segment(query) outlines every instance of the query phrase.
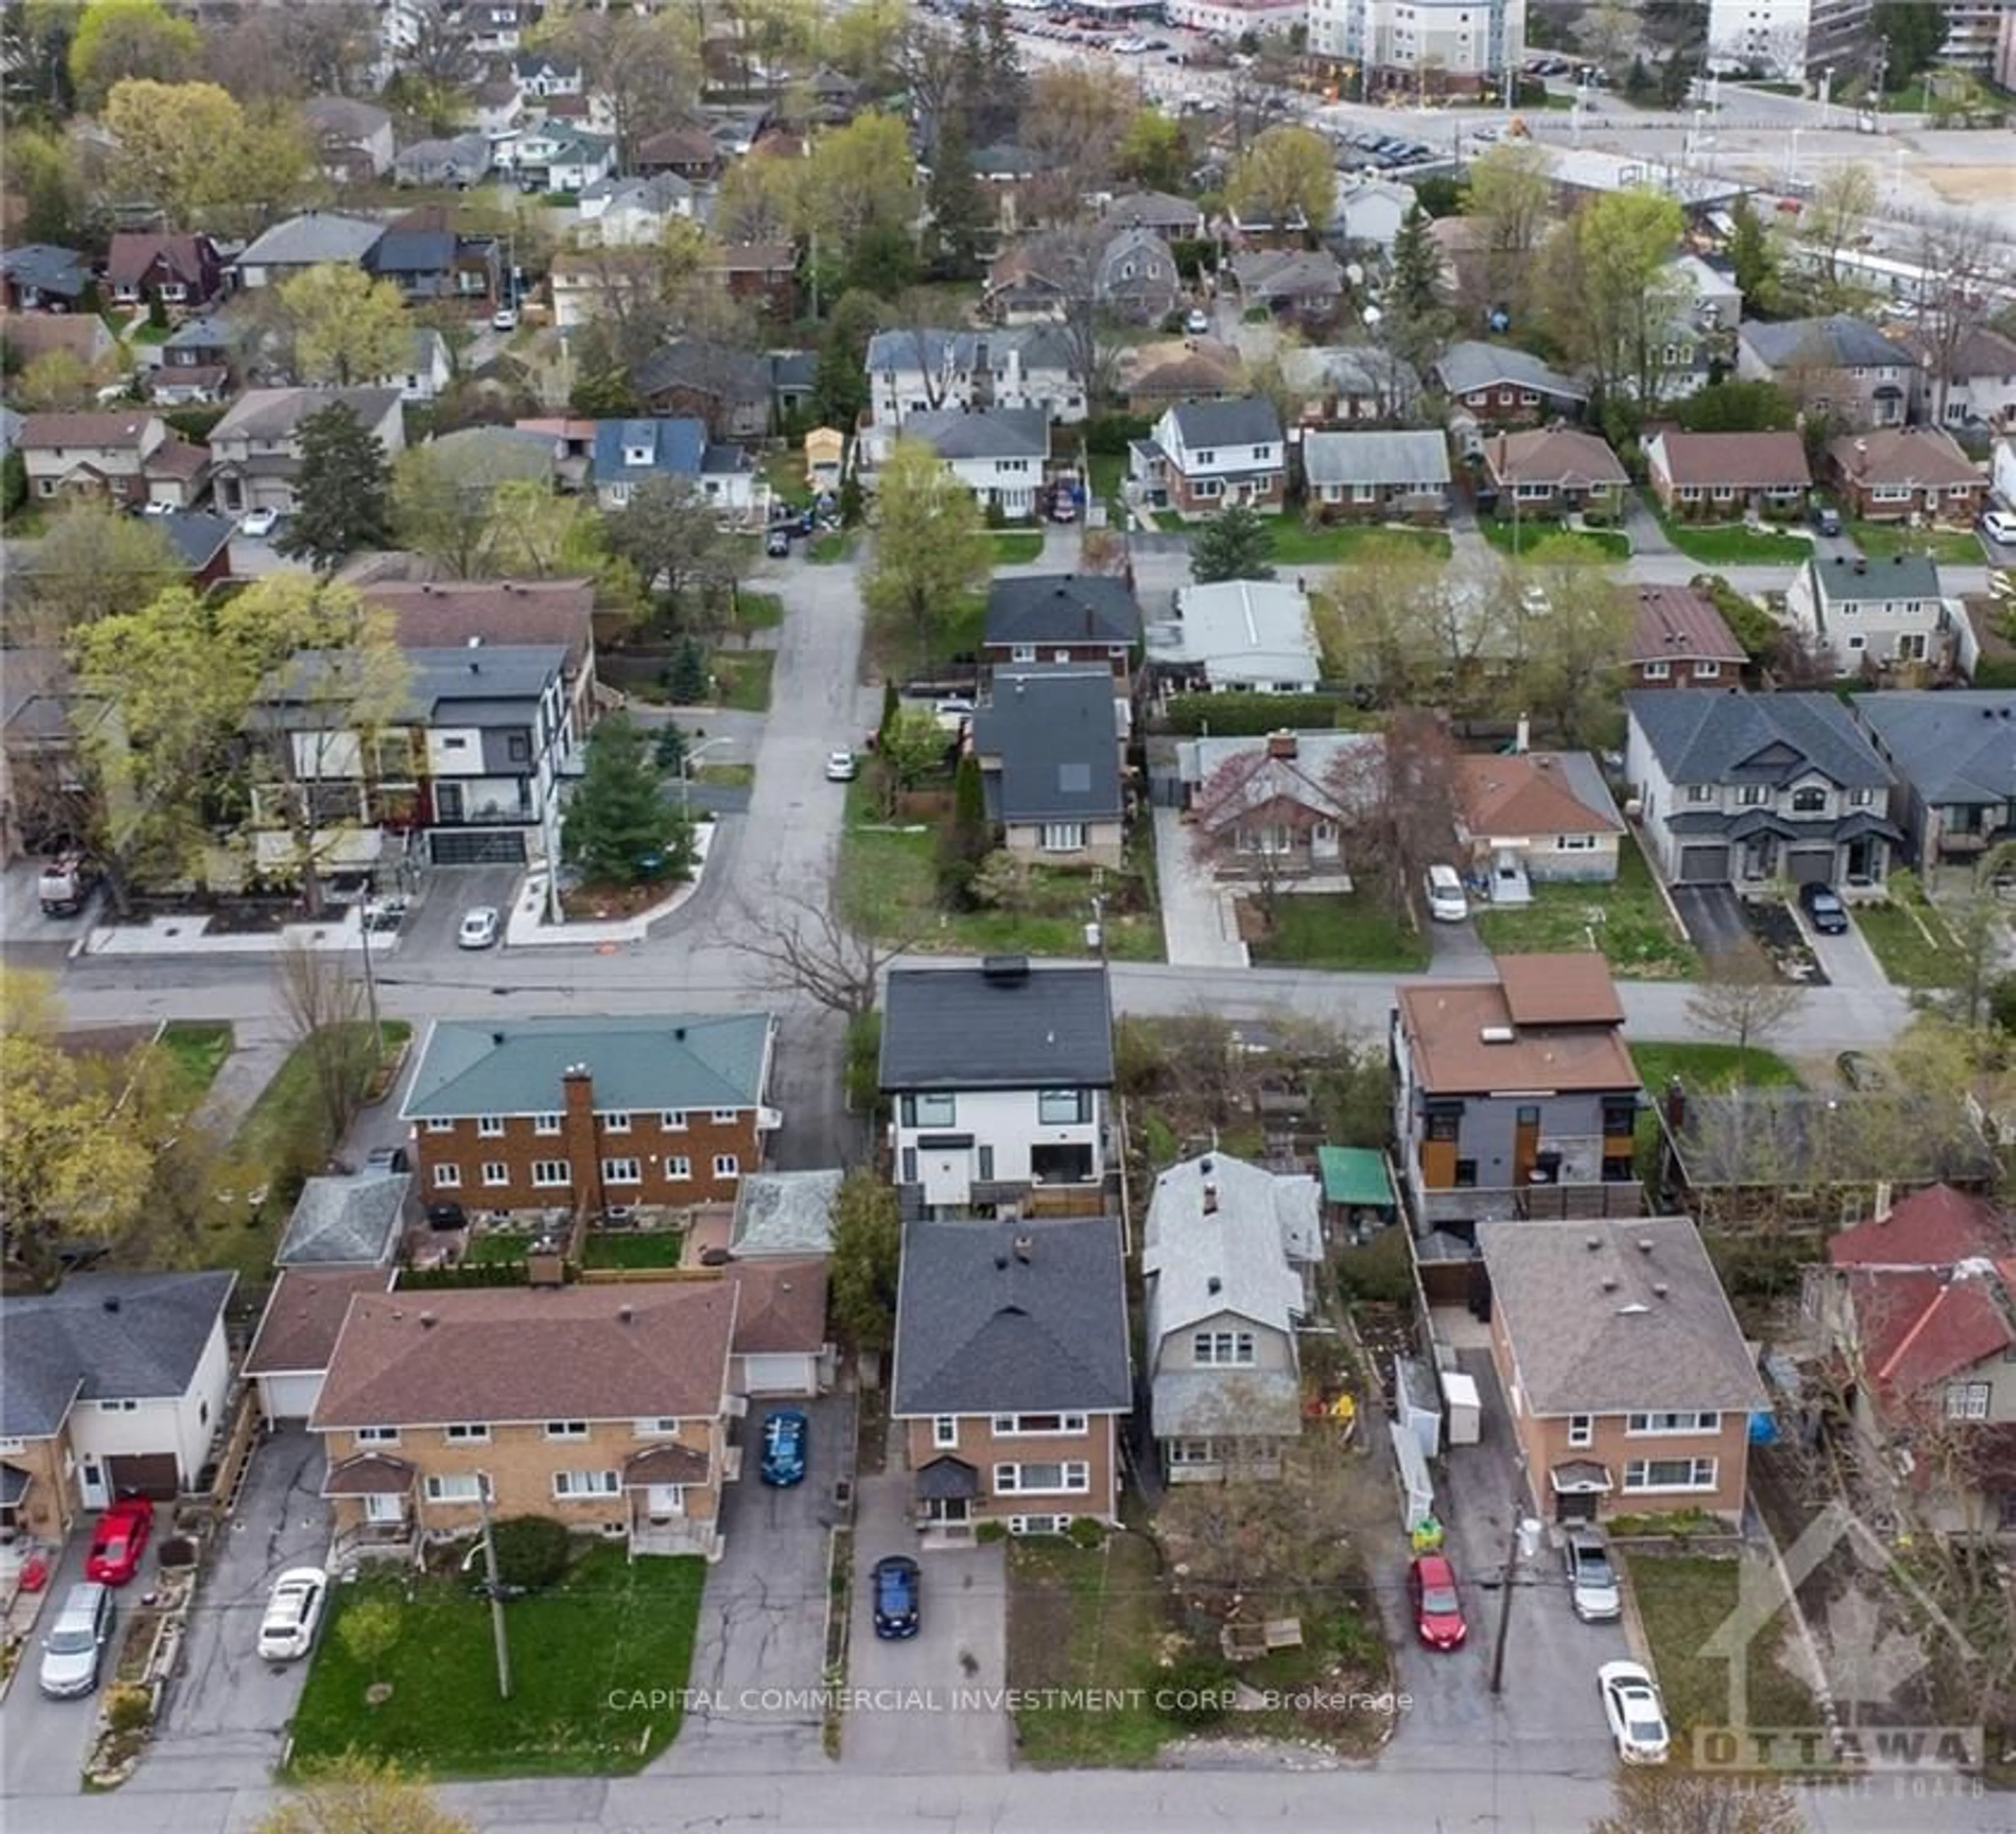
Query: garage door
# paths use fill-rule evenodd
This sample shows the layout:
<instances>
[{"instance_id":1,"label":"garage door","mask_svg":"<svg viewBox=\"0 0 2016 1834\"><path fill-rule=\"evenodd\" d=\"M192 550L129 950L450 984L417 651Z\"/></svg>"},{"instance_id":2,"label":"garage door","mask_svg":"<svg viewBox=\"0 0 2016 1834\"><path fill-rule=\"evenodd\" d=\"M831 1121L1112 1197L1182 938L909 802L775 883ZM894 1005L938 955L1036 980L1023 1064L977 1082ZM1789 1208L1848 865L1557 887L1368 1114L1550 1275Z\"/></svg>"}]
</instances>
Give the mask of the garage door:
<instances>
[{"instance_id":1,"label":"garage door","mask_svg":"<svg viewBox=\"0 0 2016 1834\"><path fill-rule=\"evenodd\" d=\"M323 1377L316 1373L261 1376L259 1379L262 1411L268 1419L275 1421L306 1420L311 1414L322 1389Z\"/></svg>"},{"instance_id":2,"label":"garage door","mask_svg":"<svg viewBox=\"0 0 2016 1834\"><path fill-rule=\"evenodd\" d=\"M125 1455L110 1456L106 1461L108 1477L113 1495L141 1495L157 1501L173 1501L178 1494L177 1460L173 1453L146 1455Z\"/></svg>"},{"instance_id":3,"label":"garage door","mask_svg":"<svg viewBox=\"0 0 2016 1834\"><path fill-rule=\"evenodd\" d=\"M808 1396L816 1393L816 1358L797 1353L749 1354L739 1359L743 1365L743 1392L754 1394L784 1394Z\"/></svg>"},{"instance_id":4,"label":"garage door","mask_svg":"<svg viewBox=\"0 0 2016 1834\"><path fill-rule=\"evenodd\" d=\"M527 861L526 834L518 830L433 830L428 836L432 863L437 866L524 865Z\"/></svg>"},{"instance_id":5,"label":"garage door","mask_svg":"<svg viewBox=\"0 0 2016 1834\"><path fill-rule=\"evenodd\" d=\"M1725 845L1697 845L1683 847L1680 851L1679 880L1687 883L1726 882L1728 877L1728 847Z\"/></svg>"},{"instance_id":6,"label":"garage door","mask_svg":"<svg viewBox=\"0 0 2016 1834\"><path fill-rule=\"evenodd\" d=\"M1826 883L1833 877L1834 853L1831 848L1825 850L1802 850L1790 851L1786 858L1787 872L1791 880L1794 884Z\"/></svg>"}]
</instances>

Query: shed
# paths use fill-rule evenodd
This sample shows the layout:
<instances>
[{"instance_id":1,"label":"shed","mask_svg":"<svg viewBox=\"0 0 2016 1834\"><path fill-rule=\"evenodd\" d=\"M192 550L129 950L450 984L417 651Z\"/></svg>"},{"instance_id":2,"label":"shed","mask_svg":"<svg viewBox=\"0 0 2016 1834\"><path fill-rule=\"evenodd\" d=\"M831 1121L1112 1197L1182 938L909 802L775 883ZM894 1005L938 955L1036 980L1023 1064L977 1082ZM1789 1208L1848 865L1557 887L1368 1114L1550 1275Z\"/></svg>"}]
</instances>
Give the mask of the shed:
<instances>
[{"instance_id":1,"label":"shed","mask_svg":"<svg viewBox=\"0 0 2016 1834\"><path fill-rule=\"evenodd\" d=\"M1412 1434L1424 1459L1438 1456L1442 1446L1442 1399L1431 1367L1416 1358L1397 1355L1394 1359L1394 1397L1399 1423Z\"/></svg>"},{"instance_id":2,"label":"shed","mask_svg":"<svg viewBox=\"0 0 2016 1834\"><path fill-rule=\"evenodd\" d=\"M1474 1377L1460 1371L1444 1370L1441 1376L1442 1394L1449 1446L1478 1444L1481 1434L1481 1404L1478 1387Z\"/></svg>"},{"instance_id":3,"label":"shed","mask_svg":"<svg viewBox=\"0 0 2016 1834\"><path fill-rule=\"evenodd\" d=\"M844 435L833 428L821 426L808 432L802 443L808 484L817 491L837 490L841 484L845 447Z\"/></svg>"},{"instance_id":4,"label":"shed","mask_svg":"<svg viewBox=\"0 0 2016 1834\"><path fill-rule=\"evenodd\" d=\"M1395 1455L1403 1505L1402 1529L1410 1534L1417 1526L1433 1519L1435 1499L1433 1484L1425 1457L1414 1434L1403 1425L1395 1422L1388 1428Z\"/></svg>"},{"instance_id":5,"label":"shed","mask_svg":"<svg viewBox=\"0 0 2016 1834\"><path fill-rule=\"evenodd\" d=\"M1376 1149L1323 1145L1318 1147L1319 1167L1328 1221L1347 1228L1355 1243L1394 1221L1397 1213L1397 1202L1384 1155Z\"/></svg>"}]
</instances>

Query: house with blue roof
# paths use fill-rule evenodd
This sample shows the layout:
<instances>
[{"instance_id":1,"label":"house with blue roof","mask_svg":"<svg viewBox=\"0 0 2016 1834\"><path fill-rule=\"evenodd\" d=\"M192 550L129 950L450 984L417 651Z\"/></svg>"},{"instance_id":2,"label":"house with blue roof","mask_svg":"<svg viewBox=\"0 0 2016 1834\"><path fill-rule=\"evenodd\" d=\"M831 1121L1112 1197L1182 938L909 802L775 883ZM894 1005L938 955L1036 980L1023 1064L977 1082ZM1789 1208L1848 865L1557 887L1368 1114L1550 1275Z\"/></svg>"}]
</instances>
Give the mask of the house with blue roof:
<instances>
[{"instance_id":1,"label":"house with blue roof","mask_svg":"<svg viewBox=\"0 0 2016 1834\"><path fill-rule=\"evenodd\" d=\"M753 516L767 492L759 493L754 462L740 446L709 441L705 423L698 419L660 417L602 420L595 423L589 476L599 508L610 512L626 506L639 486L654 479L683 480L700 494L718 505L726 520L741 521Z\"/></svg>"}]
</instances>

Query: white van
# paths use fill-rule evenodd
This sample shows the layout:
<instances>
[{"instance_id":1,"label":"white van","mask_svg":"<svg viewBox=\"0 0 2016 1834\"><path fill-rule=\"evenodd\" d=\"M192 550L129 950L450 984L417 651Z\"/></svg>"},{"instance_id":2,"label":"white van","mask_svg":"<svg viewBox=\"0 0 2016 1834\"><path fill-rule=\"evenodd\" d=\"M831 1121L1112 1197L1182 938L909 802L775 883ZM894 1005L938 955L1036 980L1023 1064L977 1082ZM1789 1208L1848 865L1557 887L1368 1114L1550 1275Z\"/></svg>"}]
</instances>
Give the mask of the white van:
<instances>
[{"instance_id":1,"label":"white van","mask_svg":"<svg viewBox=\"0 0 2016 1834\"><path fill-rule=\"evenodd\" d=\"M96 1688L103 1652L110 1636L114 1613L111 1589L103 1584L86 1582L71 1586L48 1634L44 1638L38 1680L41 1692L52 1698L68 1699L88 1696Z\"/></svg>"},{"instance_id":2,"label":"white van","mask_svg":"<svg viewBox=\"0 0 2016 1834\"><path fill-rule=\"evenodd\" d=\"M1433 920L1442 922L1462 922L1469 916L1468 902L1461 880L1453 867L1445 864L1432 865L1424 876L1429 914Z\"/></svg>"}]
</instances>

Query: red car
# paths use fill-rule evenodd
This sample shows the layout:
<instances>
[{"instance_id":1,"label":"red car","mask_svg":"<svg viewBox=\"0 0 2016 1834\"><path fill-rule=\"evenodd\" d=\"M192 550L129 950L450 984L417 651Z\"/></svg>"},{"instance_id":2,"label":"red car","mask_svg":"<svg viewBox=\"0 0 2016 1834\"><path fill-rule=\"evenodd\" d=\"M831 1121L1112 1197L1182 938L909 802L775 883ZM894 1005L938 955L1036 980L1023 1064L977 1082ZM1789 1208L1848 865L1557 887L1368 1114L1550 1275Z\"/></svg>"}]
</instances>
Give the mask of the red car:
<instances>
[{"instance_id":1,"label":"red car","mask_svg":"<svg viewBox=\"0 0 2016 1834\"><path fill-rule=\"evenodd\" d=\"M150 1534L153 1513L153 1504L144 1498L120 1499L100 1517L95 1527L85 1567L86 1580L113 1586L122 1585L134 1577Z\"/></svg>"},{"instance_id":2,"label":"red car","mask_svg":"<svg viewBox=\"0 0 2016 1834\"><path fill-rule=\"evenodd\" d=\"M1467 1624L1462 1613L1454 1572L1447 1558L1438 1554L1423 1555L1413 1562L1409 1573L1409 1591L1421 1642L1432 1649L1447 1651L1458 1649L1467 1638Z\"/></svg>"}]
</instances>

